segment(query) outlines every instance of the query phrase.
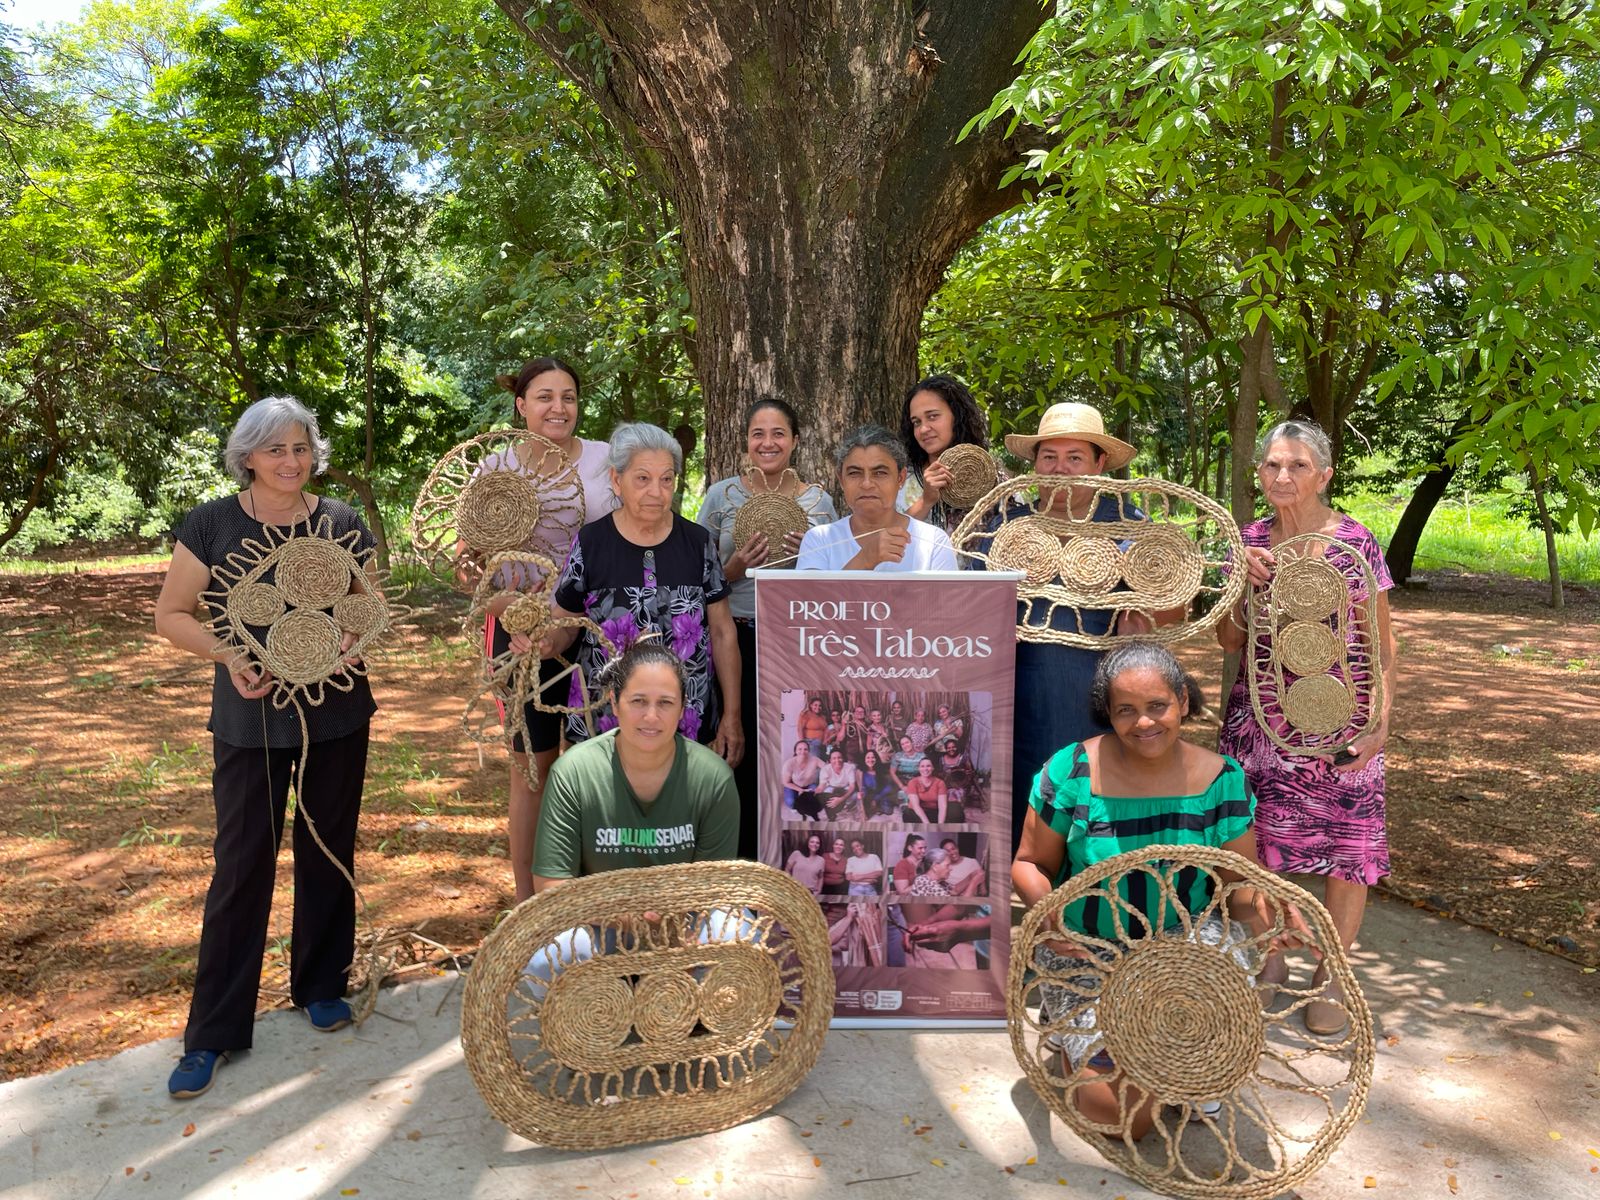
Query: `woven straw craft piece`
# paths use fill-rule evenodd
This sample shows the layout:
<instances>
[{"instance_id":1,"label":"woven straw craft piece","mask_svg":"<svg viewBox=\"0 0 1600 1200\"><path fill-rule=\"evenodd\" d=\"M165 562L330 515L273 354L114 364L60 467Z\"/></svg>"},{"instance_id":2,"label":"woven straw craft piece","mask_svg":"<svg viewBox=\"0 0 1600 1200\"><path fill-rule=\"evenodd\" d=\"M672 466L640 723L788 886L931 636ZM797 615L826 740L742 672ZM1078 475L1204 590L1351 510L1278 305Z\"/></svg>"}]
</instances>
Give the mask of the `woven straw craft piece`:
<instances>
[{"instance_id":1,"label":"woven straw craft piece","mask_svg":"<svg viewBox=\"0 0 1600 1200\"><path fill-rule=\"evenodd\" d=\"M452 448L438 461L420 491L410 517L414 550L437 571L454 575L499 551L522 550L563 560L585 516L584 494L575 463L551 441L525 430L499 430L474 437Z\"/></svg>"},{"instance_id":2,"label":"woven straw craft piece","mask_svg":"<svg viewBox=\"0 0 1600 1200\"><path fill-rule=\"evenodd\" d=\"M384 595L373 549L357 551L358 529L334 538L331 519L326 515L307 521L304 534L264 524L262 540L248 538L211 571L215 587L200 596L214 614L207 625L221 644L235 652L232 665L253 661L274 677L269 699L276 709L294 708L302 737L298 779L305 779L310 744L305 707L323 704L328 687L348 693L366 670L364 657L391 625L395 613ZM369 984L352 1005L358 1026L372 1012L387 965L369 948L363 972ZM328 848L316 827L314 816L302 801L296 807L296 821L304 821L316 845L338 869L356 897L364 923L371 929L367 906L354 877Z\"/></svg>"},{"instance_id":3,"label":"woven straw craft piece","mask_svg":"<svg viewBox=\"0 0 1600 1200\"><path fill-rule=\"evenodd\" d=\"M1249 695L1257 723L1277 746L1293 753L1332 753L1374 727L1381 711L1382 666L1377 644L1377 585L1369 562L1352 547L1326 534L1307 534L1289 538L1274 548L1275 575L1265 587L1251 589L1247 602Z\"/></svg>"},{"instance_id":4,"label":"woven straw craft piece","mask_svg":"<svg viewBox=\"0 0 1600 1200\"><path fill-rule=\"evenodd\" d=\"M985 448L971 444L958 444L950 447L940 454L938 462L950 472L951 481L940 493L941 501L956 510L969 510L997 485L1001 477L999 465L992 454Z\"/></svg>"},{"instance_id":5,"label":"woven straw craft piece","mask_svg":"<svg viewBox=\"0 0 1600 1200\"><path fill-rule=\"evenodd\" d=\"M721 1130L759 1115L790 1094L815 1064L832 1013L835 989L827 927L810 892L782 872L759 863L721 861L627 869L570 881L525 901L486 938L467 978L462 1011L462 1043L469 1071L493 1115L519 1135L544 1145L590 1150ZM582 928L607 952L579 962L572 953L571 932Z\"/></svg>"},{"instance_id":6,"label":"woven straw craft piece","mask_svg":"<svg viewBox=\"0 0 1600 1200\"><path fill-rule=\"evenodd\" d=\"M1375 1057L1371 1016L1327 912L1309 893L1229 851L1194 845L1157 845L1107 859L1062 885L1028 911L1014 942L1008 980L1007 1015L1014 1052L1033 1089L1060 1118L1118 1168L1145 1187L1176 1196L1264 1200L1292 1190L1323 1165L1366 1107ZM1329 972L1329 984L1273 990L1255 982L1273 939L1285 932L1287 906L1297 907ZM1088 899L1107 906L1119 935L1105 940L1065 930L1060 920L1065 906ZM1108 1081L1123 1103L1118 1124L1093 1123L1076 1105L1079 1088ZM1344 1034L1323 1038L1305 1032L1300 1011L1317 999L1335 1003L1349 1015ZM1264 894L1270 927L1258 935L1230 916L1228 898L1244 887ZM1213 897L1202 911L1191 916L1176 894L1197 871L1210 879ZM1034 961L1039 946L1065 938L1089 951L1063 967ZM1140 1103L1130 1088L1160 1101L1152 1131L1135 1140L1130 1126ZM1193 932L1213 917L1220 919L1227 950L1195 938ZM1155 932L1126 897L1141 891L1154 899ZM1087 1047L1075 1068L1061 1052L1057 1038L1078 1036ZM1103 1049L1115 1064L1110 1074L1095 1074L1089 1062ZM1048 987L1058 1011L1041 1008ZM1221 1105L1213 1115L1201 1110L1208 1101Z\"/></svg>"},{"instance_id":7,"label":"woven straw craft piece","mask_svg":"<svg viewBox=\"0 0 1600 1200\"><path fill-rule=\"evenodd\" d=\"M1153 617L1160 611L1183 608L1186 618L1137 636L1169 644L1210 631L1233 607L1246 586L1244 573L1228 571L1228 563L1243 560L1244 547L1236 524L1225 507L1191 489L1162 480L1024 475L1008 479L993 488L972 507L951 537L958 554L997 570L1020 570L1018 640L1107 650L1121 639L1114 624L1106 634L1088 632L1085 614L1092 611L1137 612ZM1110 521L1077 520L1050 505L1054 497L1064 488L1092 493L1088 512L1097 512L1109 497L1119 517ZM1187 616L1197 607L1206 610L1197 617Z\"/></svg>"},{"instance_id":8,"label":"woven straw craft piece","mask_svg":"<svg viewBox=\"0 0 1600 1200\"><path fill-rule=\"evenodd\" d=\"M752 493L736 510L733 527L733 540L736 549L741 548L756 534L764 535L767 542L769 560L785 554L785 537L791 533L803 533L810 528L810 518L805 508L794 498L776 491Z\"/></svg>"},{"instance_id":9,"label":"woven straw craft piece","mask_svg":"<svg viewBox=\"0 0 1600 1200\"><path fill-rule=\"evenodd\" d=\"M530 702L538 712L591 715L599 707L600 697L589 693L580 667L560 657L565 669L548 680L540 681L541 661L533 651L520 656L509 651L487 660L484 680L468 701L462 717L463 728L474 741L502 740L509 754L519 739L525 747L530 744L526 707ZM616 654L615 646L598 624L586 617L553 616L550 590L559 571L554 561L544 555L520 551L508 551L490 555L475 590L462 628L469 640L476 639L492 601L505 594L515 597L500 614L499 623L511 634L525 634L536 644L547 634L561 628L576 628L594 633L610 658ZM583 702L577 705L548 703L542 692L576 675ZM522 767L531 789L539 787L535 756L527 753ZM490 718L495 710L480 703L487 697L504 706L504 722ZM523 588L497 588L496 579L513 576Z\"/></svg>"}]
</instances>

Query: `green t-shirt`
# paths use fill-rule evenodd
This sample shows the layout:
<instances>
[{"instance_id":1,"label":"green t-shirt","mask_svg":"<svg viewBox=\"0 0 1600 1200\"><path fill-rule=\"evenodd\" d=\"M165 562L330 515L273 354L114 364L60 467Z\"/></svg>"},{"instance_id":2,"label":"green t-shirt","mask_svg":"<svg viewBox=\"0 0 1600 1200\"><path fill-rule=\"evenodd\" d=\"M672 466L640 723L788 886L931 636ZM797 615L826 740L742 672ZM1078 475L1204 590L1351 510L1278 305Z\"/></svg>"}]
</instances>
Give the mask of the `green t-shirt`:
<instances>
[{"instance_id":1,"label":"green t-shirt","mask_svg":"<svg viewBox=\"0 0 1600 1200\"><path fill-rule=\"evenodd\" d=\"M533 874L552 879L578 878L616 869L737 857L739 801L732 771L716 753L677 734L675 760L657 798L644 804L633 793L617 756L615 729L574 746L554 762L546 781L538 827Z\"/></svg>"},{"instance_id":2,"label":"green t-shirt","mask_svg":"<svg viewBox=\"0 0 1600 1200\"><path fill-rule=\"evenodd\" d=\"M1255 802L1240 764L1224 755L1222 768L1204 792L1193 796L1136 798L1100 796L1092 791L1088 754L1082 743L1073 743L1054 754L1036 778L1028 801L1042 821L1067 842L1057 886L1091 866L1124 852L1159 844L1190 844L1217 847L1242 835L1252 825ZM1126 910L1114 914L1108 901L1091 896L1068 905L1062 917L1066 927L1111 941L1121 936L1140 937L1146 932ZM1150 875L1137 870L1123 877L1118 892L1129 908L1153 921L1161 899ZM1191 914L1204 910L1215 888L1211 876L1191 866L1176 872L1174 889ZM1166 913L1166 926L1177 922L1176 914Z\"/></svg>"}]
</instances>

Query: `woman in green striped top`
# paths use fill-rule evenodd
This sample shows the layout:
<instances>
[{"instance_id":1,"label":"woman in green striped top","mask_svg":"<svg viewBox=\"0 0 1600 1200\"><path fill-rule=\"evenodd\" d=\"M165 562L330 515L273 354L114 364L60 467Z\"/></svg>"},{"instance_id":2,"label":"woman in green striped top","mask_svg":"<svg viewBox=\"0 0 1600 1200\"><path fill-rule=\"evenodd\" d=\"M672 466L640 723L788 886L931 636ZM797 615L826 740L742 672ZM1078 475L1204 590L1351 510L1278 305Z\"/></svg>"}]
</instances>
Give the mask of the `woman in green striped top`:
<instances>
[{"instance_id":1,"label":"woman in green striped top","mask_svg":"<svg viewBox=\"0 0 1600 1200\"><path fill-rule=\"evenodd\" d=\"M1180 724L1198 704L1196 686L1167 649L1153 643L1133 643L1111 650L1099 663L1091 687L1091 707L1114 731L1063 748L1050 758L1033 782L1020 847L1013 865L1013 883L1030 907L1067 879L1117 854L1157 844L1196 844L1227 849L1255 862L1253 798L1239 763L1181 739ZM1077 1105L1092 1122L1121 1124L1115 1064L1102 1051L1089 1059L1089 1071L1108 1079L1076 1090ZM1140 936L1138 928L1118 932L1106 902L1093 898L1072 903L1063 914L1063 927L1106 940ZM1245 888L1229 897L1231 915L1259 935L1271 926L1264 899ZM1153 922L1159 898L1146 873L1132 871L1119 886L1130 908ZM1205 911L1215 886L1209 874L1187 868L1175 881L1191 914ZM1066 970L1093 952L1062 941L1040 948L1041 963L1052 970ZM1087 1033L1064 1036L1061 1048L1074 1070L1102 1038ZM1131 1127L1136 1137L1148 1130L1154 1117L1142 1094L1130 1087L1129 1102L1139 1106ZM1199 939L1215 945L1224 942L1223 923L1215 913L1195 931ZM1045 987L1046 1008L1064 1012L1072 1002ZM1093 1029L1093 1013L1080 1013L1073 1023ZM1235 926L1228 929L1227 945L1245 937Z\"/></svg>"}]
</instances>

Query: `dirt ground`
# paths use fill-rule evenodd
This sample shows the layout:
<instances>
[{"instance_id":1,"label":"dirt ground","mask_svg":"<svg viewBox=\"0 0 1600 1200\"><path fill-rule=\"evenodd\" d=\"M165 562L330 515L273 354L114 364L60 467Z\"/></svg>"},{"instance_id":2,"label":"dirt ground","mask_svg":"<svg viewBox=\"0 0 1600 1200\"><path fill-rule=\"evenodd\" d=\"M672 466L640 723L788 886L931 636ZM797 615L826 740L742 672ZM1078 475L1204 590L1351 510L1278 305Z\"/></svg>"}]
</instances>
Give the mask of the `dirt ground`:
<instances>
[{"instance_id":1,"label":"dirt ground","mask_svg":"<svg viewBox=\"0 0 1600 1200\"><path fill-rule=\"evenodd\" d=\"M0 1079L38 1073L180 1032L185 1018L210 864L209 666L157 640L150 623L161 567L0 580ZM1536 583L1468 575L1434 575L1424 587L1393 596L1403 667L1388 766L1393 893L1590 965L1600 962L1600 753L1593 738L1600 701L1600 594L1572 588L1566 614L1551 614ZM496 747L479 751L461 731L460 715L477 669L448 603L424 609L372 659L378 702L358 854L358 874L372 919L404 978L430 971L441 946L470 950L512 900L504 827L505 758ZM261 1004L285 1004L290 858L282 853ZM1216 655L1197 645L1184 654L1215 686Z\"/></svg>"}]
</instances>

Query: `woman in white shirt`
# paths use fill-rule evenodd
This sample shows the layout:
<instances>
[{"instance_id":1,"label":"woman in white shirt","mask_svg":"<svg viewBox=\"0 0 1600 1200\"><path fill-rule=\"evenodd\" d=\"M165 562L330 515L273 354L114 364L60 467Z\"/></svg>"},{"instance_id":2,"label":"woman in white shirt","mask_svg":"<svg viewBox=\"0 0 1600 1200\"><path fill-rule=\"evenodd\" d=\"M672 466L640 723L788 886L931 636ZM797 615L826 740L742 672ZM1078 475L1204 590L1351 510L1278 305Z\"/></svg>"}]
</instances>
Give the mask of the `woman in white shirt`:
<instances>
[{"instance_id":1,"label":"woman in white shirt","mask_svg":"<svg viewBox=\"0 0 1600 1200\"><path fill-rule=\"evenodd\" d=\"M875 853L867 852L863 838L857 837L851 841L852 857L846 861L846 874L850 896L876 896L880 893L884 868L881 858Z\"/></svg>"},{"instance_id":2,"label":"woman in white shirt","mask_svg":"<svg viewBox=\"0 0 1600 1200\"><path fill-rule=\"evenodd\" d=\"M829 762L820 769L817 785L817 793L824 809L823 820L835 821L846 814L860 815L858 774L854 764L846 760L842 752L836 749L830 754Z\"/></svg>"},{"instance_id":3,"label":"woman in white shirt","mask_svg":"<svg viewBox=\"0 0 1600 1200\"><path fill-rule=\"evenodd\" d=\"M907 458L901 441L881 426L867 424L849 433L836 452L840 488L849 516L837 522L811 527L801 542L796 568L804 570L851 570L897 572L958 569L954 549L946 532L895 510L896 494L906 478Z\"/></svg>"}]
</instances>

